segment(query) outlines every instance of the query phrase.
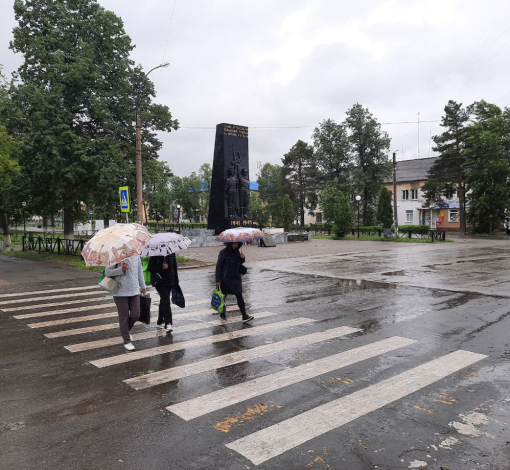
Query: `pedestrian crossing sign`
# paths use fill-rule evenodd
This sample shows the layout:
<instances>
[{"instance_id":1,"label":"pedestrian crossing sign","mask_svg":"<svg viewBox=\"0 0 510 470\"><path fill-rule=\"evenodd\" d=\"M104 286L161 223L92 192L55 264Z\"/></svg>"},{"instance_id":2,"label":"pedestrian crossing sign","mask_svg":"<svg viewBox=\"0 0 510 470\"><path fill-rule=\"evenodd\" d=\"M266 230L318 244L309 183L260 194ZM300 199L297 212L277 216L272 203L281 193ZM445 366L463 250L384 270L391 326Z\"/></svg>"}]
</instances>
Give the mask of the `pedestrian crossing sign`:
<instances>
[{"instance_id":1,"label":"pedestrian crossing sign","mask_svg":"<svg viewBox=\"0 0 510 470\"><path fill-rule=\"evenodd\" d=\"M125 186L126 187L119 187L119 194L120 200L121 212L130 212L129 187Z\"/></svg>"}]
</instances>

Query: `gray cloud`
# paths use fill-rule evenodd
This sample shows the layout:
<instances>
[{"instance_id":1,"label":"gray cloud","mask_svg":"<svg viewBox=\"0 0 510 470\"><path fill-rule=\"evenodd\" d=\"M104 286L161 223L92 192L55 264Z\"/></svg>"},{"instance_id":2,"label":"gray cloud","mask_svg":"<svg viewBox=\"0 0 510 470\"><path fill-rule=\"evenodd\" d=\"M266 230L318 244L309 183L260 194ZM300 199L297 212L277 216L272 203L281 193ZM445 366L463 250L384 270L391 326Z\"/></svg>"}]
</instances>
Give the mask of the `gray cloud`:
<instances>
[{"instance_id":1,"label":"gray cloud","mask_svg":"<svg viewBox=\"0 0 510 470\"><path fill-rule=\"evenodd\" d=\"M256 161L277 163L298 139L309 141L314 129L256 129L251 126L315 126L324 118L344 119L346 110L358 101L368 108L380 122L416 121L418 111L422 121L439 119L449 98L468 104L482 98L504 107L510 103L510 88L507 80L510 58L505 52L510 42L510 4L501 0L492 1L386 0L376 2L281 0L236 1L232 0L188 1L177 0L164 60L171 62L171 67L151 73L158 94L157 101L167 105L184 128L161 136L164 145L161 156L178 175L187 175L205 162L212 162L215 129L199 130L185 127L209 126L224 122L250 126L251 176L256 175ZM123 18L126 30L135 45L132 58L147 70L162 62L174 1L160 0L134 1L102 0L101 4ZM418 154L418 124L383 125L393 139L392 149L399 149L399 158L416 158ZM10 74L22 61L7 49L15 19L11 6L4 0L0 22L0 62ZM429 156L429 135L441 132L438 123L421 123L419 157Z\"/></svg>"}]
</instances>

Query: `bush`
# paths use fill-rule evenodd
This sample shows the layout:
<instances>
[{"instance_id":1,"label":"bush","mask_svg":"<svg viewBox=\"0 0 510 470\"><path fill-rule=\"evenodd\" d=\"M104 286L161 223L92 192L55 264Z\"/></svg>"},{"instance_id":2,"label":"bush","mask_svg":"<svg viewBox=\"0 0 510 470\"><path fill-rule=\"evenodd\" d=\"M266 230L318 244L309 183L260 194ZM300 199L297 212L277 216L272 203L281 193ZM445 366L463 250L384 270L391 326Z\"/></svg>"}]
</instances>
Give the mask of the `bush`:
<instances>
[{"instance_id":1,"label":"bush","mask_svg":"<svg viewBox=\"0 0 510 470\"><path fill-rule=\"evenodd\" d=\"M430 229L429 225L406 225L402 226L399 226L399 232L403 233L407 233L410 232L423 234L427 233Z\"/></svg>"}]
</instances>

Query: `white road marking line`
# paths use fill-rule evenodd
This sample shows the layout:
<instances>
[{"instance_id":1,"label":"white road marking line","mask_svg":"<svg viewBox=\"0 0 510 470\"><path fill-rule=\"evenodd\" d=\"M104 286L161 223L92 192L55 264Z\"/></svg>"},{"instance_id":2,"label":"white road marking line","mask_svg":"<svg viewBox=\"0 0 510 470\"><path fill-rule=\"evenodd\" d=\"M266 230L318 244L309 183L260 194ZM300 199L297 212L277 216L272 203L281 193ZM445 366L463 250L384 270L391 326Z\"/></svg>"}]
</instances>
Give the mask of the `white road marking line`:
<instances>
[{"instance_id":1,"label":"white road marking line","mask_svg":"<svg viewBox=\"0 0 510 470\"><path fill-rule=\"evenodd\" d=\"M262 463L319 436L400 399L425 387L449 375L483 359L487 356L463 350L459 350L426 363L383 381L300 414L296 416L227 444L226 447L239 453L257 465Z\"/></svg>"},{"instance_id":2,"label":"white road marking line","mask_svg":"<svg viewBox=\"0 0 510 470\"><path fill-rule=\"evenodd\" d=\"M0 306L4 305L24 303L37 302L47 300L62 299L66 299L72 297L78 297L89 296L92 294L89 292L79 292L81 293L70 294L66 294L50 296L40 297L36 297L24 299L19 299L4 301L0 301ZM110 294L103 290L97 293L100 299ZM27 308L31 308L28 305Z\"/></svg>"},{"instance_id":3,"label":"white road marking line","mask_svg":"<svg viewBox=\"0 0 510 470\"><path fill-rule=\"evenodd\" d=\"M121 337L116 336L116 337L64 346L68 350L73 353L124 343ZM220 326L232 324L227 321L219 320L213 320L215 321L203 322L197 324L187 325L176 327L172 335L174 339L177 334L186 332L202 330L203 329L211 329ZM140 333L132 334L133 341L135 341L154 338L167 335L167 330L157 329ZM256 318L259 319L277 315L277 313L269 312L256 313ZM240 323L236 321L233 324Z\"/></svg>"},{"instance_id":4,"label":"white road marking line","mask_svg":"<svg viewBox=\"0 0 510 470\"><path fill-rule=\"evenodd\" d=\"M219 334L187 341L183 341L171 344L143 350L128 354L123 354L91 361L89 363L99 368L131 362L135 360L152 357L171 352L190 348L205 345L251 336L282 328L297 326L311 323L315 321L309 318L298 318L289 320L262 325L226 333Z\"/></svg>"},{"instance_id":5,"label":"white road marking line","mask_svg":"<svg viewBox=\"0 0 510 470\"><path fill-rule=\"evenodd\" d=\"M39 310L40 309L59 306L76 304L85 303L97 302L107 300L107 298L101 297L99 298L95 298L83 299L71 301L51 303L46 303L37 305L37 306L29 305L18 307L4 308L0 309L5 312L21 311L35 309ZM37 316L44 316L48 313L44 312L40 312Z\"/></svg>"},{"instance_id":6,"label":"white road marking line","mask_svg":"<svg viewBox=\"0 0 510 470\"><path fill-rule=\"evenodd\" d=\"M58 289L46 290L26 292L13 293L5 294L0 294L1 299L2 298L15 297L35 295L42 294L60 292L78 291L85 290L98 289L102 288L98 285L93 285L95 286L75 287Z\"/></svg>"},{"instance_id":7,"label":"white road marking line","mask_svg":"<svg viewBox=\"0 0 510 470\"><path fill-rule=\"evenodd\" d=\"M16 315L12 317L19 320L24 319L35 318L39 317L59 315L70 313L101 309L106 308L117 308L113 302L108 303L79 307L41 312L34 313L28 314Z\"/></svg>"},{"instance_id":8,"label":"white road marking line","mask_svg":"<svg viewBox=\"0 0 510 470\"><path fill-rule=\"evenodd\" d=\"M259 358L286 350L313 344L362 331L358 329L343 326L325 331L296 337L266 345L236 352L172 368L167 369L142 376L124 380L124 382L130 385L133 389L139 390L203 372L212 370L247 361L251 359Z\"/></svg>"},{"instance_id":9,"label":"white road marking line","mask_svg":"<svg viewBox=\"0 0 510 470\"><path fill-rule=\"evenodd\" d=\"M81 334L106 330L119 328L118 322L114 322L116 323L111 323L75 329L53 332L44 334L44 336L51 339L56 338L76 335Z\"/></svg>"},{"instance_id":10,"label":"white road marking line","mask_svg":"<svg viewBox=\"0 0 510 470\"><path fill-rule=\"evenodd\" d=\"M88 316L74 317L67 319L48 321L29 324L27 326L31 328L40 328L45 327L86 321L113 317L117 317L117 311L109 313L92 315ZM179 314L173 314L174 319L192 318L196 316L201 316L214 313L214 310L210 309L205 309L207 310L192 311ZM71 334L67 331L73 331L72 334L86 333L92 331L99 331L102 329L110 329L109 325L98 325L95 327L87 327L87 331L80 331L84 329L78 329L80 333L74 333L75 330L65 330L61 332L49 333L54 335L58 333L62 333L61 336L66 336ZM238 309L233 309L228 311L231 312L238 311ZM93 330L88 328L97 328ZM60 336L52 336L56 338Z\"/></svg>"},{"instance_id":11,"label":"white road marking line","mask_svg":"<svg viewBox=\"0 0 510 470\"><path fill-rule=\"evenodd\" d=\"M173 405L165 408L187 421L212 412L250 399L339 369L415 343L418 341L401 337L392 337L377 342L343 352L268 375L232 386Z\"/></svg>"},{"instance_id":12,"label":"white road marking line","mask_svg":"<svg viewBox=\"0 0 510 470\"><path fill-rule=\"evenodd\" d=\"M27 326L31 328L42 328L50 326L60 325L86 321L106 318L117 317L118 315L117 311L112 312L85 316L78 317L74 317L66 319L47 321L29 324Z\"/></svg>"}]
</instances>

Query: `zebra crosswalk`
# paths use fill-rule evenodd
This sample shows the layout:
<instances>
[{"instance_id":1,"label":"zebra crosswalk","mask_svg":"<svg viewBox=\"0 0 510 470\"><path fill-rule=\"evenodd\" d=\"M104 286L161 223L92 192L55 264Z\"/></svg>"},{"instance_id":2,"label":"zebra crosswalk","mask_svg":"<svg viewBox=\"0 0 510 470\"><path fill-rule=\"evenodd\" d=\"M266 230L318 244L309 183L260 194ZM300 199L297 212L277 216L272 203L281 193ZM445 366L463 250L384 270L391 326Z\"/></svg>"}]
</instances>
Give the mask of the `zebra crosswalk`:
<instances>
[{"instance_id":1,"label":"zebra crosswalk","mask_svg":"<svg viewBox=\"0 0 510 470\"><path fill-rule=\"evenodd\" d=\"M289 317L279 311L278 302L258 312L254 308L255 324L243 325L238 308L228 307L228 321L222 321L207 305L211 298L187 300L185 310L174 309L173 317L175 330L170 337L166 331L137 323L132 332L132 340L138 349L131 353L120 353L123 342L118 333L117 313L114 302L95 286L81 286L32 292L12 292L0 295L0 318L10 318L39 333L40 337L48 339L51 347L61 348L83 360L83 366L92 365L94 369L110 368L120 384L126 384L134 393L184 379L180 387L185 389L188 378L204 373L203 380L208 381L207 372L220 371L237 364L261 361L276 357L287 351L297 351L303 359L298 365L286 364L282 370L273 371L270 360L264 371L228 386L219 388L217 382L211 382L208 392L188 399L174 399L169 393L164 407L177 423L181 420L203 426L198 418L217 413L261 396L274 394L347 367L362 367L361 363L384 356L396 357L398 350L419 346L417 339L393 336L375 340L354 325L325 324L298 314ZM409 368L397 374L348 394L330 399L325 395L323 403L279 420L273 416L271 424L260 423L256 431L244 433L241 427L236 429L237 435L222 444L255 466L297 449L304 444L341 428L348 423L371 414L488 357L467 350L457 350ZM115 368L116 365L142 362L165 355L169 356L157 370L134 376L129 367ZM172 352L192 350L196 353L182 361L173 361ZM346 342L339 339L347 337L359 340L355 347L345 348ZM241 338L250 339L242 347L228 348ZM217 343L223 345L211 356L210 346ZM312 351L321 351L318 359ZM407 361L404 354L397 361Z\"/></svg>"}]
</instances>

